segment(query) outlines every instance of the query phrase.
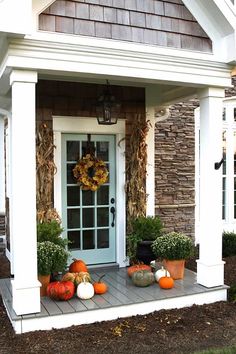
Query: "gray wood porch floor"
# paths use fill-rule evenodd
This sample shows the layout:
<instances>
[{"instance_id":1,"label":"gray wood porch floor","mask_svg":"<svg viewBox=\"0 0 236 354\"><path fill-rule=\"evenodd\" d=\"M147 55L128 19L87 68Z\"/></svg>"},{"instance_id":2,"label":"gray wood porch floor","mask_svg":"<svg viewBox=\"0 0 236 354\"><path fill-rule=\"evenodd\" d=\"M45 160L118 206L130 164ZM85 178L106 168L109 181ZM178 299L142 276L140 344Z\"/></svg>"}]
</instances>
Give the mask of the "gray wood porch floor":
<instances>
[{"instance_id":1,"label":"gray wood porch floor","mask_svg":"<svg viewBox=\"0 0 236 354\"><path fill-rule=\"evenodd\" d=\"M95 295L91 300L79 300L75 295L70 301L54 301L47 297L41 297L41 311L40 313L17 316L12 307L12 298L11 283L10 279L0 279L0 290L9 318L14 326L15 322L31 319L48 318L51 316L65 315L77 313L88 313L92 310L96 310L96 322L99 318L99 310L116 308L116 312L119 307L124 307L146 303L161 301L169 299L174 299L199 295L206 295L219 290L226 290L228 286L223 286L211 288L206 288L196 283L196 274L185 268L185 275L183 280L176 280L173 289L167 290L160 289L157 283L145 288L135 287L127 275L127 270L124 268L117 270L111 270L106 272L105 281L109 287L108 292L102 295ZM92 271L91 276L94 282L104 273ZM163 308L159 305L157 309ZM171 307L182 307L177 305ZM182 306L188 306L188 304Z\"/></svg>"}]
</instances>

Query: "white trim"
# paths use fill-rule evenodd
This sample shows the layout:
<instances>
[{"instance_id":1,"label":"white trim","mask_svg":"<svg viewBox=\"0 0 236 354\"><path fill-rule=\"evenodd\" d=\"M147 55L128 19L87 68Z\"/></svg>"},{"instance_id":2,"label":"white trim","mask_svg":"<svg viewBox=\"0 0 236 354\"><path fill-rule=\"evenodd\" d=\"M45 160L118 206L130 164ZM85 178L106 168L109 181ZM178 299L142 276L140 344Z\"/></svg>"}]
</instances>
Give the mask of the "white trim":
<instances>
[{"instance_id":1,"label":"white trim","mask_svg":"<svg viewBox=\"0 0 236 354\"><path fill-rule=\"evenodd\" d=\"M4 119L0 114L0 214L4 214L5 212L5 170L4 151Z\"/></svg>"},{"instance_id":2,"label":"white trim","mask_svg":"<svg viewBox=\"0 0 236 354\"><path fill-rule=\"evenodd\" d=\"M96 321L108 321L120 318L124 318L137 315L145 315L154 311L165 310L176 308L181 308L191 306L194 304L199 305L214 303L214 302L227 300L227 288L216 288L215 290L197 294L174 297L153 301L149 301L141 303L128 305L117 306L110 308L102 308L95 310L70 314L65 314L53 316L29 318L23 318L20 320L12 320L12 326L17 334L38 330L49 330L53 328L63 328L78 325L93 323Z\"/></svg>"},{"instance_id":3,"label":"white trim","mask_svg":"<svg viewBox=\"0 0 236 354\"><path fill-rule=\"evenodd\" d=\"M125 120L118 120L118 124L109 126L98 125L96 118L75 117L57 116L53 116L54 143L56 147L54 155L54 160L57 167L57 172L54 178L54 205L60 215L62 215L61 174L61 133L82 133L86 134L90 133L95 134L111 134L116 135L116 197L116 248L116 261L120 267L126 266L126 236L125 209L126 211L125 202L125 141L124 143L125 135Z\"/></svg>"},{"instance_id":4,"label":"white trim","mask_svg":"<svg viewBox=\"0 0 236 354\"><path fill-rule=\"evenodd\" d=\"M224 63L211 60L209 56L204 56L205 60L196 58L196 52L194 58L190 58L187 54L183 58L182 51L177 55L171 52L167 55L167 49L160 55L160 48L122 43L122 47L111 41L108 46L101 47L100 43L97 39L93 45L89 45L90 41L73 43L64 43L47 41L46 36L44 41L26 39L22 40L14 39L10 40L8 52L1 71L3 72L7 67L13 67L38 70L42 73L48 74L48 72L67 77L71 75L73 79L85 76L91 78L100 77L104 76L118 80L125 80L129 79L132 82L152 83L163 82L172 82L178 84L184 83L193 87L194 85L205 86L217 86L226 87L231 86L231 67ZM47 35L52 38L50 34Z\"/></svg>"}]
</instances>

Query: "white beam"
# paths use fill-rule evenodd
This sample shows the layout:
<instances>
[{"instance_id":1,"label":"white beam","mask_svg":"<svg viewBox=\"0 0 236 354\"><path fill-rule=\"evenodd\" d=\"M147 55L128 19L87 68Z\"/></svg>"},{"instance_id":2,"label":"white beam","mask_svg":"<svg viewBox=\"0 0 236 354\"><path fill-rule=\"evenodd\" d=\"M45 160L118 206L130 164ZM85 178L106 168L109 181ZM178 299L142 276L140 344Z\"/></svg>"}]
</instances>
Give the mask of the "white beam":
<instances>
[{"instance_id":1,"label":"white beam","mask_svg":"<svg viewBox=\"0 0 236 354\"><path fill-rule=\"evenodd\" d=\"M197 262L197 282L207 287L218 286L224 284L224 263L222 260L222 228L221 224L222 196L222 166L219 170L215 169L215 163L220 161L222 157L222 100L224 96L224 90L216 88L210 88L199 91L200 107L200 250L199 259Z\"/></svg>"},{"instance_id":2,"label":"white beam","mask_svg":"<svg viewBox=\"0 0 236 354\"><path fill-rule=\"evenodd\" d=\"M5 214L5 171L4 152L4 118L1 114L1 110L0 112L0 214Z\"/></svg>"},{"instance_id":3,"label":"white beam","mask_svg":"<svg viewBox=\"0 0 236 354\"><path fill-rule=\"evenodd\" d=\"M10 232L14 247L14 278L12 282L13 308L17 315L40 312L40 284L37 279L37 250L36 219L36 193L35 124L35 85L37 81L37 73L28 71L13 70L10 77L10 83L12 87L12 106L11 129L11 164L10 168L11 182L10 210L11 224L11 228Z\"/></svg>"}]
</instances>

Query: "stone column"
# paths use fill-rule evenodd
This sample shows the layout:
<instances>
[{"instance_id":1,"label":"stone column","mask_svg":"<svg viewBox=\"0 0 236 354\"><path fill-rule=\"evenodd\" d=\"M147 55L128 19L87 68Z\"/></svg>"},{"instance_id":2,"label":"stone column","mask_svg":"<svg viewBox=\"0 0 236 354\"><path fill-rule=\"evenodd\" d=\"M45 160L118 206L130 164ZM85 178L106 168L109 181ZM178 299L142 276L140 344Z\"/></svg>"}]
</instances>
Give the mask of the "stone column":
<instances>
[{"instance_id":1,"label":"stone column","mask_svg":"<svg viewBox=\"0 0 236 354\"><path fill-rule=\"evenodd\" d=\"M11 236L14 247L14 278L12 282L13 308L17 315L40 312L40 284L37 279L37 245L36 222L36 166L35 143L35 87L37 80L37 73L32 71L13 70L10 76L10 83L12 87L12 106L10 150L11 154L10 178L11 188L10 212L11 218Z\"/></svg>"},{"instance_id":2,"label":"stone column","mask_svg":"<svg viewBox=\"0 0 236 354\"><path fill-rule=\"evenodd\" d=\"M197 282L207 287L221 286L224 282L224 263L222 260L222 229L221 225L222 221L222 165L220 169L215 169L215 163L222 159L222 100L224 96L224 90L220 88L207 88L199 91L200 107L200 250L199 259L197 262Z\"/></svg>"},{"instance_id":3,"label":"stone column","mask_svg":"<svg viewBox=\"0 0 236 354\"><path fill-rule=\"evenodd\" d=\"M157 100L155 93L153 91L152 87L146 87L146 121L150 121L150 125L146 141L147 143L147 165L146 188L147 197L146 216L155 216L155 160L154 162L155 156L155 103Z\"/></svg>"}]
</instances>

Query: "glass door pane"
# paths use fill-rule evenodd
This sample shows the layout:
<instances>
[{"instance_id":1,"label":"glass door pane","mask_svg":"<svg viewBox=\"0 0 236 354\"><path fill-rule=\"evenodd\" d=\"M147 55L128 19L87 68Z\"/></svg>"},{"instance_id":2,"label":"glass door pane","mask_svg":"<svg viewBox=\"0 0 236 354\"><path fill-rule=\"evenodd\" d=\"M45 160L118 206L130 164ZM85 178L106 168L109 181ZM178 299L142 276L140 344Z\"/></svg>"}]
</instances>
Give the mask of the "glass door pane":
<instances>
[{"instance_id":1,"label":"glass door pane","mask_svg":"<svg viewBox=\"0 0 236 354\"><path fill-rule=\"evenodd\" d=\"M109 172L109 177L106 183L100 186L97 191L84 190L78 185L76 180L73 175L73 169L80 158L86 155L86 151L88 144L88 139L87 135L71 134L63 134L62 139L62 166L63 170L62 177L63 214L62 217L63 221L64 235L69 241L68 249L71 253L73 258L83 259L88 264L97 264L102 263L115 262L115 227L112 226L113 216L110 211L112 206L115 207L115 137L112 135L91 135L91 145L94 150L95 157L105 162Z\"/></svg>"}]
</instances>

